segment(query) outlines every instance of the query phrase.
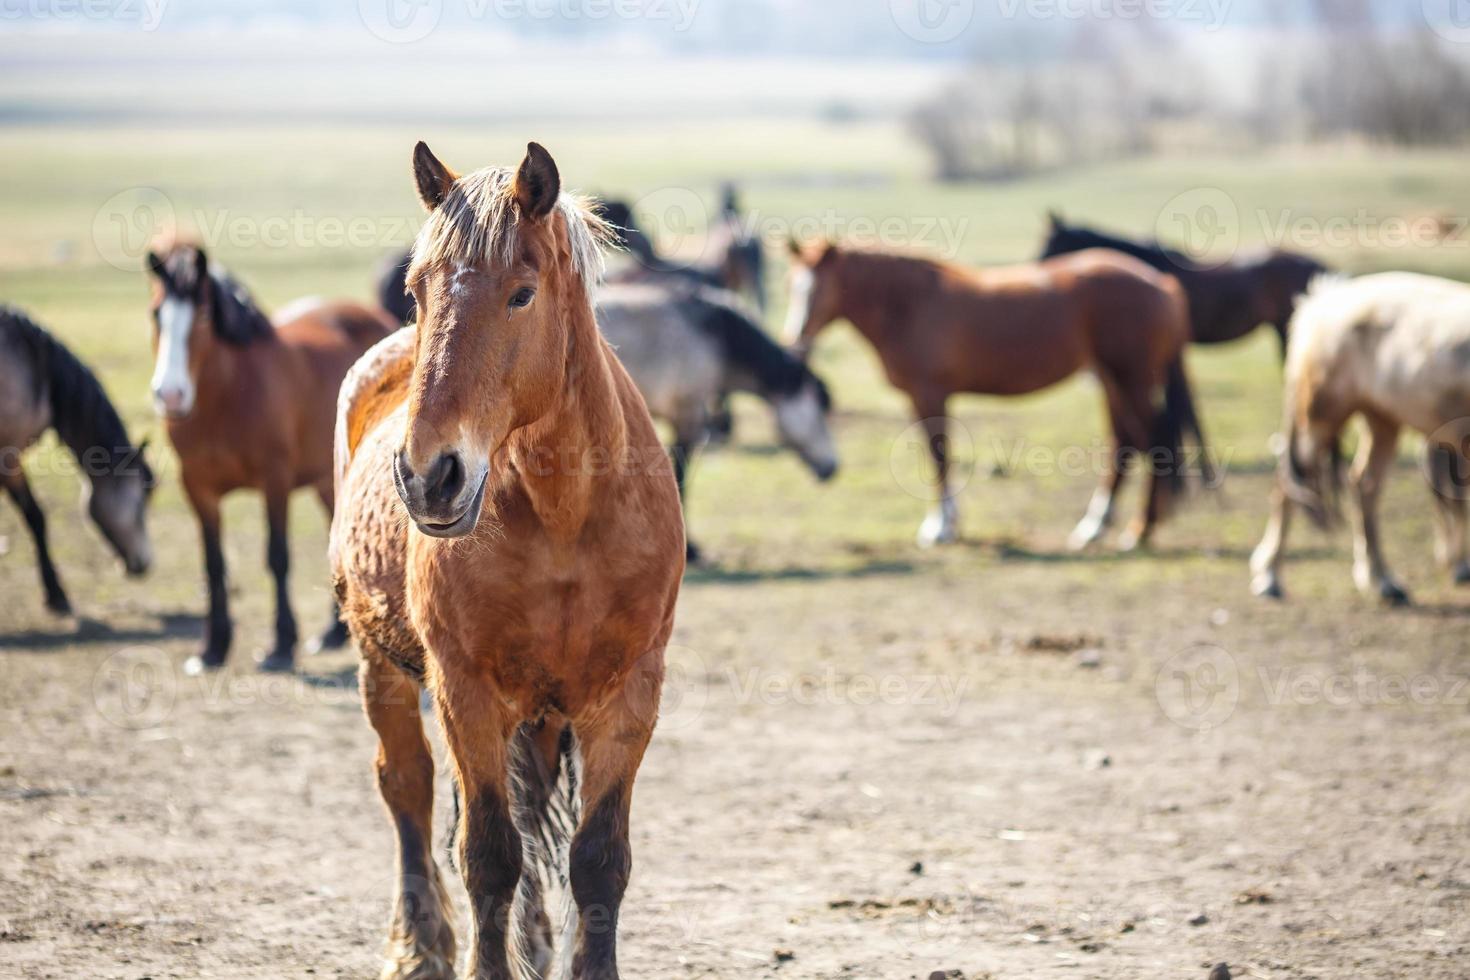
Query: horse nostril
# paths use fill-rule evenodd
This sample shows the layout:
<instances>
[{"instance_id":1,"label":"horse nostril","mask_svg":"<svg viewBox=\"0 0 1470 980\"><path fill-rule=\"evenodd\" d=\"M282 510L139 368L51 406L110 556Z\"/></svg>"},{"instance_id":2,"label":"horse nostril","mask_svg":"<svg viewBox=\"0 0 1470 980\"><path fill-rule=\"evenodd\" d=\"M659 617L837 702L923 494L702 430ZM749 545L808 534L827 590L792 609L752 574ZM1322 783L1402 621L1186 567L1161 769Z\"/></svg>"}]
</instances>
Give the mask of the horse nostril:
<instances>
[{"instance_id":1,"label":"horse nostril","mask_svg":"<svg viewBox=\"0 0 1470 980\"><path fill-rule=\"evenodd\" d=\"M426 490L429 497L441 501L450 501L456 498L465 485L465 469L457 453L447 453L439 457L426 480Z\"/></svg>"}]
</instances>

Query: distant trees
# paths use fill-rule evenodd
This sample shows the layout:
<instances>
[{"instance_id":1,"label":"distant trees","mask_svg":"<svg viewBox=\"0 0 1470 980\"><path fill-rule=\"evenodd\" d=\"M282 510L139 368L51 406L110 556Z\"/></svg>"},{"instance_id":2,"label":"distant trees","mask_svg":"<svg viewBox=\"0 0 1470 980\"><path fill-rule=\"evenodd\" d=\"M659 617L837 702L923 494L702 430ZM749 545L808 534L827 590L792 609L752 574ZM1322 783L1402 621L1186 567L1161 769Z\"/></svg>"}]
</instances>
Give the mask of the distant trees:
<instances>
[{"instance_id":1,"label":"distant trees","mask_svg":"<svg viewBox=\"0 0 1470 980\"><path fill-rule=\"evenodd\" d=\"M1425 20L1368 0L1314 0L1291 21L1253 25L1249 35L1254 58L1237 69L1258 75L1252 105L1224 99L1210 89L1209 74L1190 58L1217 38L1195 35L1188 50L1180 42L1184 35L1153 22L1076 21L1044 37L1022 31L985 47L945 88L912 110L909 128L932 155L938 176L944 180L1007 179L1041 171L1152 153L1186 140L1231 147L1350 138L1397 146L1454 145L1470 138L1470 75L1465 55L1434 32Z\"/></svg>"}]
</instances>

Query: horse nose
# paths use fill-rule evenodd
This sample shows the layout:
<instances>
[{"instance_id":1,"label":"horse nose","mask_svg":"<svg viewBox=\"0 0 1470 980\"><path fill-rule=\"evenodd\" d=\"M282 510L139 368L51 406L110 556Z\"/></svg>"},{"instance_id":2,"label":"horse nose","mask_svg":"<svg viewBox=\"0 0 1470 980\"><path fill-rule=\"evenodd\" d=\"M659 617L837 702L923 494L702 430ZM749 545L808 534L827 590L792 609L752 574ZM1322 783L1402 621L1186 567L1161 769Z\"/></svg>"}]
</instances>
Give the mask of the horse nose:
<instances>
[{"instance_id":1,"label":"horse nose","mask_svg":"<svg viewBox=\"0 0 1470 980\"><path fill-rule=\"evenodd\" d=\"M814 466L816 478L824 484L834 478L838 471L839 465L835 462L824 462Z\"/></svg>"},{"instance_id":2,"label":"horse nose","mask_svg":"<svg viewBox=\"0 0 1470 980\"><path fill-rule=\"evenodd\" d=\"M159 386L152 389L152 393L157 405L168 415L176 415L182 412L184 408L184 392L179 388Z\"/></svg>"},{"instance_id":3,"label":"horse nose","mask_svg":"<svg viewBox=\"0 0 1470 980\"><path fill-rule=\"evenodd\" d=\"M440 454L423 477L414 473L405 454L400 453L396 461L399 479L403 487L419 500L427 511L437 512L455 503L465 488L467 471L462 459L456 451Z\"/></svg>"}]
</instances>

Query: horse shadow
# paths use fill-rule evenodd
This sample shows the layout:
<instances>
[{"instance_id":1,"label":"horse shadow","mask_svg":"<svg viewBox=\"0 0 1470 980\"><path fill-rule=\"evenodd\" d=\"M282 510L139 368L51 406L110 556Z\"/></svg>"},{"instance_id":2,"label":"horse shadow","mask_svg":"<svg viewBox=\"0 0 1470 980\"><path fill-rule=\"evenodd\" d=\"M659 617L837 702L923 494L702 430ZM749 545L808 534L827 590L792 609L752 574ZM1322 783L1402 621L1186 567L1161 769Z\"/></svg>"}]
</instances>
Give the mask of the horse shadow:
<instances>
[{"instance_id":1,"label":"horse shadow","mask_svg":"<svg viewBox=\"0 0 1470 980\"><path fill-rule=\"evenodd\" d=\"M1152 545L1131 551L1124 551L1106 544L1097 545L1082 551L1076 551L1064 546L1057 549L1037 548L1011 539L973 540L966 539L954 546L987 552L1001 562L1018 562L1059 565L1110 565L1138 562L1163 562L1204 559L1248 565L1254 548L1233 546L1164 546ZM1292 560L1328 559L1335 554L1328 547L1293 549Z\"/></svg>"},{"instance_id":2,"label":"horse shadow","mask_svg":"<svg viewBox=\"0 0 1470 980\"><path fill-rule=\"evenodd\" d=\"M118 629L107 623L87 616L78 616L74 631L29 630L7 635L0 634L0 650L39 653L71 647L100 644L119 644L154 642L203 635L203 618L195 613L166 612L156 615L157 627L133 627Z\"/></svg>"},{"instance_id":3,"label":"horse shadow","mask_svg":"<svg viewBox=\"0 0 1470 980\"><path fill-rule=\"evenodd\" d=\"M888 558L878 558L857 566L847 567L820 567L793 565L771 569L724 567L711 560L687 568L684 583L691 585L710 584L743 585L785 582L849 581L872 577L907 575L917 572L917 565L912 561Z\"/></svg>"}]
</instances>

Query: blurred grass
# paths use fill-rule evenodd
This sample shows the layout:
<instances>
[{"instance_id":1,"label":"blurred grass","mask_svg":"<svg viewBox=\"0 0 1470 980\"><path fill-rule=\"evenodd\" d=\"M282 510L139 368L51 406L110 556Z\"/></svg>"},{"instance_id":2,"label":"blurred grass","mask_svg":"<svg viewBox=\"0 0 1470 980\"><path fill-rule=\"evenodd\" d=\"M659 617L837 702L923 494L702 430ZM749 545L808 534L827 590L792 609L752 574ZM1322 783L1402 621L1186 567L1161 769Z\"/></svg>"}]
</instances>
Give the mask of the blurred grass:
<instances>
[{"instance_id":1,"label":"blurred grass","mask_svg":"<svg viewBox=\"0 0 1470 980\"><path fill-rule=\"evenodd\" d=\"M1365 215L1375 221L1450 213L1470 197L1470 174L1456 154L1386 155L1343 151L1137 162L1001 185L943 186L927 180L925 158L895 123L868 121L844 124L752 119L744 121L436 128L426 133L383 127L218 127L183 129L20 127L0 130L0 149L9 170L0 192L6 227L0 250L0 299L27 309L95 367L136 434L157 431L146 394L150 363L145 285L134 246L119 269L112 213L139 188L157 188L182 227L192 227L271 309L303 294L370 298L377 262L408 242L419 220L407 163L413 140L425 136L444 160L461 169L516 162L528 137L550 146L570 187L657 202L694 195L712 207L721 180L738 179L747 205L767 233L814 220L841 229L860 219L901 218L912 235L934 221L962 229L954 257L968 263L1018 262L1036 255L1047 208L1131 234L1154 234L1172 198L1200 188L1219 188L1235 204L1242 246L1261 244L1280 217L1321 221ZM767 452L771 428L759 403L740 402L739 446L701 458L692 479L691 530L729 573L835 575L898 570L930 575L977 562L1058 561L1062 541L1086 503L1093 477L996 467L1034 447L1053 452L1102 438L1101 398L1087 377L1024 400L958 399L950 408L969 435L957 444L962 464L975 472L963 496L964 526L981 547L921 556L910 541L928 503L902 490L908 460L893 448L910 422L907 408L885 382L871 352L844 326L824 336L815 361L834 388L844 468L835 485L818 488L793 457ZM1164 559L1066 559L1064 578L1126 593L1215 561L1245 586L1244 558L1264 523L1270 463L1266 441L1278 423L1280 370L1274 340L1263 333L1240 345L1192 353L1191 366L1215 451L1231 468L1226 490L1163 530ZM98 614L110 607L202 610L197 537L173 479L166 481L153 519L160 566L144 590L121 580L95 534L77 517L70 469L50 438L32 457L38 491L52 515L58 562L80 608ZM243 617L242 646L267 631L263 528L259 498L238 494L227 510L227 539ZM1416 586L1442 588L1426 557L1429 501L1406 463L1389 499L1389 553ZM1465 240L1432 248L1355 247L1318 254L1348 272L1407 267L1452 277L1470 274ZM15 599L0 611L0 625L44 628L27 539L12 508L0 504L0 537L10 538L0 582ZM323 521L305 496L296 505L296 594L304 629L315 629L326 603ZM1345 539L1292 568L1292 585L1349 601ZM291 227L277 246L255 241L263 227ZM785 306L778 267L772 325ZM692 245L667 228L657 229L667 246ZM343 242L331 230L354 227L362 234Z\"/></svg>"}]
</instances>

